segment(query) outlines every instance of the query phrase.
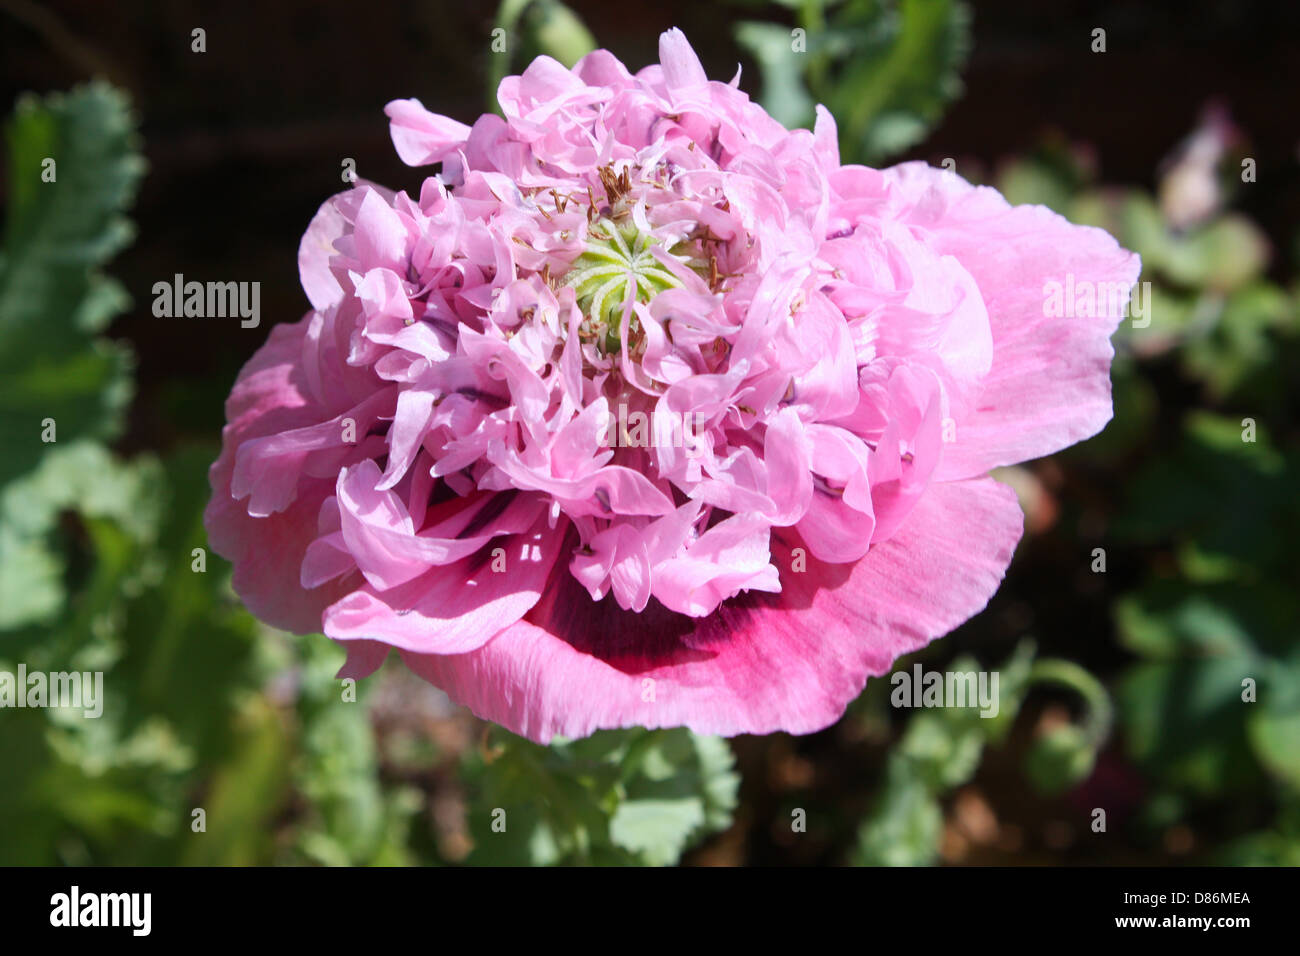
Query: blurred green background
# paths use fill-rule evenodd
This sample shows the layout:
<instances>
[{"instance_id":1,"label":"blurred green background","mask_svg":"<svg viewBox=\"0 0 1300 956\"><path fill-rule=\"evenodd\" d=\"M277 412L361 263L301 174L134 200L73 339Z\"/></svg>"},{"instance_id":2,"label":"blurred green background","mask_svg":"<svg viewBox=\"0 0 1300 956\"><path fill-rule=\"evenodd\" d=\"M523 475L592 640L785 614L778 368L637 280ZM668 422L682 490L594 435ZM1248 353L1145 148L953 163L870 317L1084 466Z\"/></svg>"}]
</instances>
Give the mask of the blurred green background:
<instances>
[{"instance_id":1,"label":"blurred green background","mask_svg":"<svg viewBox=\"0 0 1300 956\"><path fill-rule=\"evenodd\" d=\"M1167 22L1155 5L928 0L696 4L665 2L379 5L359 19L352 4L291 2L245 9L0 0L6 128L0 304L0 671L104 671L106 705L98 721L65 710L0 709L0 864L983 864L1300 863L1300 592L1293 550L1300 527L1300 285L1300 130L1277 94L1300 87L1300 15L1292 5L1193 1ZM229 566L208 551L201 521L229 385L275 321L295 321L307 307L295 273L298 237L351 158L362 177L413 190L419 178L393 157L381 106L393 97L419 96L430 108L472 121L498 79L543 51L570 63L597 42L637 67L654 59L658 32L682 26L716 79L744 64L742 84L786 124L806 126L817 101L836 113L846 162L948 161L965 177L1106 229L1143 257L1152 321L1116 334L1115 419L1102 435L1065 453L998 474L1020 492L1028 532L989 610L900 668L1000 670L1002 712L989 721L968 710L893 710L887 680L873 681L837 726L807 737L700 738L684 731L624 731L540 748L482 724L392 661L350 700L333 676L343 655L323 637L292 638L254 622L229 590ZM261 281L263 325L151 316L151 286L179 272L199 280ZM42 182L44 158L57 157L57 181ZM491 52L493 29L505 30L507 54ZM56 421L57 442L41 441L45 419Z\"/></svg>"}]
</instances>

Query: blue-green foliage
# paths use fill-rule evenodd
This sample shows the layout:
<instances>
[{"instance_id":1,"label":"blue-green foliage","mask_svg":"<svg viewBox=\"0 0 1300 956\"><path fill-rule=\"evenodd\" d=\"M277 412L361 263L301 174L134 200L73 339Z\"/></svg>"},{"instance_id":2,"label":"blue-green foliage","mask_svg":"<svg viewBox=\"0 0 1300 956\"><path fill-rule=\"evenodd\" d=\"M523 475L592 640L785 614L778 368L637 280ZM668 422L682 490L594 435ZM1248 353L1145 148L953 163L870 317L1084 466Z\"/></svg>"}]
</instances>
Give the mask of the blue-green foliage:
<instances>
[{"instance_id":1,"label":"blue-green foliage","mask_svg":"<svg viewBox=\"0 0 1300 956\"><path fill-rule=\"evenodd\" d=\"M812 125L814 104L823 104L836 119L843 161L877 164L918 144L942 115L945 106L962 92L960 73L970 49L969 13L960 0L785 0L780 5L794 9L796 27L759 20L740 22L735 29L736 41L758 62L762 75L761 103L775 118L791 128Z\"/></svg>"},{"instance_id":2,"label":"blue-green foliage","mask_svg":"<svg viewBox=\"0 0 1300 956\"><path fill-rule=\"evenodd\" d=\"M728 827L736 801L738 782L727 741L714 737L703 737L682 729L604 731L582 740L556 740L547 748L499 730L467 771L474 794L469 823L476 848L470 862L489 864L561 864L672 865L693 840Z\"/></svg>"}]
</instances>

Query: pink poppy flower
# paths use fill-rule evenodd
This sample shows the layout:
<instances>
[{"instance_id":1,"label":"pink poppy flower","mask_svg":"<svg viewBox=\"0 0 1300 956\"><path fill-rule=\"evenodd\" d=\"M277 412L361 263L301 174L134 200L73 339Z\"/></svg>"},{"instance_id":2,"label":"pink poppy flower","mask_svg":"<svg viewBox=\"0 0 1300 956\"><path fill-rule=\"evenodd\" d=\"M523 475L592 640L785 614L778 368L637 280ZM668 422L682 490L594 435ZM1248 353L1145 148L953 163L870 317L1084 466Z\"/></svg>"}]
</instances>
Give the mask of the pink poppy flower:
<instances>
[{"instance_id":1,"label":"pink poppy flower","mask_svg":"<svg viewBox=\"0 0 1300 956\"><path fill-rule=\"evenodd\" d=\"M233 562L235 589L265 622L300 633L322 630L349 650L343 676L366 676L395 648L411 668L481 716L540 742L620 726L687 726L704 733L812 732L834 722L872 676L979 612L999 585L1022 530L1016 495L987 476L991 468L1049 454L1097 433L1110 418L1110 343L1140 263L1102 230L1075 226L1043 207L1012 207L995 191L914 162L886 170L840 165L832 116L820 109L814 131L784 129L732 83L710 82L684 36L674 29L660 38L660 62L633 75L607 51L592 52L571 70L544 56L499 86L501 111L468 127L409 100L388 104L394 145L408 165L441 167L413 196L364 183L327 201L300 245L301 278L312 308L299 323L278 325L233 386L206 522L213 548ZM1052 285L1101 292L1087 308L1051 309Z\"/></svg>"}]
</instances>

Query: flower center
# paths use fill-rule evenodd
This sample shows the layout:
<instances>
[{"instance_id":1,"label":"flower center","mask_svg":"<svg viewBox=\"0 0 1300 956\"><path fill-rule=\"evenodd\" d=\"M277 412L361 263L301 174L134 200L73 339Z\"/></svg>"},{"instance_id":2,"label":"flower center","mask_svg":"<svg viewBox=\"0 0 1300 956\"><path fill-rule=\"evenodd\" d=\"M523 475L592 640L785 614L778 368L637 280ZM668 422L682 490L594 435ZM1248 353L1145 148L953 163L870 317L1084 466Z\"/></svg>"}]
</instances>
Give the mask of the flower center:
<instances>
[{"instance_id":1,"label":"flower center","mask_svg":"<svg viewBox=\"0 0 1300 956\"><path fill-rule=\"evenodd\" d=\"M621 345L622 324L625 315L629 316L628 340L630 350L635 350L641 339L639 323L630 309L632 300L647 304L657 293L683 285L662 263L654 251L660 241L629 223L618 223L608 218L600 218L591 225L585 250L574 262L563 282L575 289L577 304L585 316L579 329L583 339L594 343L605 354L619 352ZM690 264L688 257L673 256L683 262ZM663 250L664 256L674 254Z\"/></svg>"}]
</instances>

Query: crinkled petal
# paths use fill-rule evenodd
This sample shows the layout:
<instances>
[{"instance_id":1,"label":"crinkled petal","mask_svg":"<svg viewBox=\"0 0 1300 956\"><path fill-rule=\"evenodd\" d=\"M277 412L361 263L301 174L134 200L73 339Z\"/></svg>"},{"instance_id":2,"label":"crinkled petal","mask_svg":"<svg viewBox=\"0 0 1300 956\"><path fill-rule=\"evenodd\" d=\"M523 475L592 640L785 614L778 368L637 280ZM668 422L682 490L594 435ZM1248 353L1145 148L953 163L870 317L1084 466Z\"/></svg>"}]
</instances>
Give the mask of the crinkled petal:
<instances>
[{"instance_id":1,"label":"crinkled petal","mask_svg":"<svg viewBox=\"0 0 1300 956\"><path fill-rule=\"evenodd\" d=\"M938 478L945 480L982 474L993 468L1049 455L1100 432L1112 415L1110 367L1114 352L1109 338L1123 318L1129 292L1140 272L1140 257L1122 248L1105 230L1075 225L1043 206L1011 206L994 189L972 186L955 174L916 162L882 171L888 185L909 208L907 220L938 252L954 256L975 279L986 305L993 335L993 358L973 415L957 424L956 441L947 446ZM1094 317L1055 317L1048 314L1049 283L1065 284L1072 275L1072 288L1084 281L1107 290L1097 298Z\"/></svg>"},{"instance_id":2,"label":"crinkled petal","mask_svg":"<svg viewBox=\"0 0 1300 956\"><path fill-rule=\"evenodd\" d=\"M214 494L205 511L204 522L211 548L234 565L233 588L252 613L271 625L298 633L320 631L322 610L357 584L344 578L311 591L300 587L300 566L310 543L316 536L316 518L323 501L333 493L333 481L312 478L298 483L294 501L287 509L264 517L251 517L245 503L230 495L236 452L242 443L311 424L323 413L310 399L300 360L308 319L295 323L274 325L268 340L241 371L226 405L228 424L223 431L223 451L208 473Z\"/></svg>"},{"instance_id":3,"label":"crinkled petal","mask_svg":"<svg viewBox=\"0 0 1300 956\"><path fill-rule=\"evenodd\" d=\"M783 570L781 594L746 594L703 619L689 619L651 607L641 615L624 612L609 600L597 604L567 575L560 575L537 608L524 619L472 653L453 655L403 653L407 665L479 715L541 743L557 735L579 738L601 728L690 726L695 732L723 734L817 731L835 721L872 675L886 674L895 660L953 629L983 608L1000 583L1021 533L1022 517L1013 491L989 479L937 485L922 499L898 534L855 565L824 565L809 556L804 574ZM784 569L792 567L788 546L776 561Z\"/></svg>"},{"instance_id":4,"label":"crinkled petal","mask_svg":"<svg viewBox=\"0 0 1300 956\"><path fill-rule=\"evenodd\" d=\"M381 591L367 583L324 610L324 634L338 641L378 640L407 651L449 654L463 653L479 647L518 620L537 602L561 551L563 531L542 531L502 537L486 545L477 553L454 564L438 567L400 586Z\"/></svg>"}]
</instances>

